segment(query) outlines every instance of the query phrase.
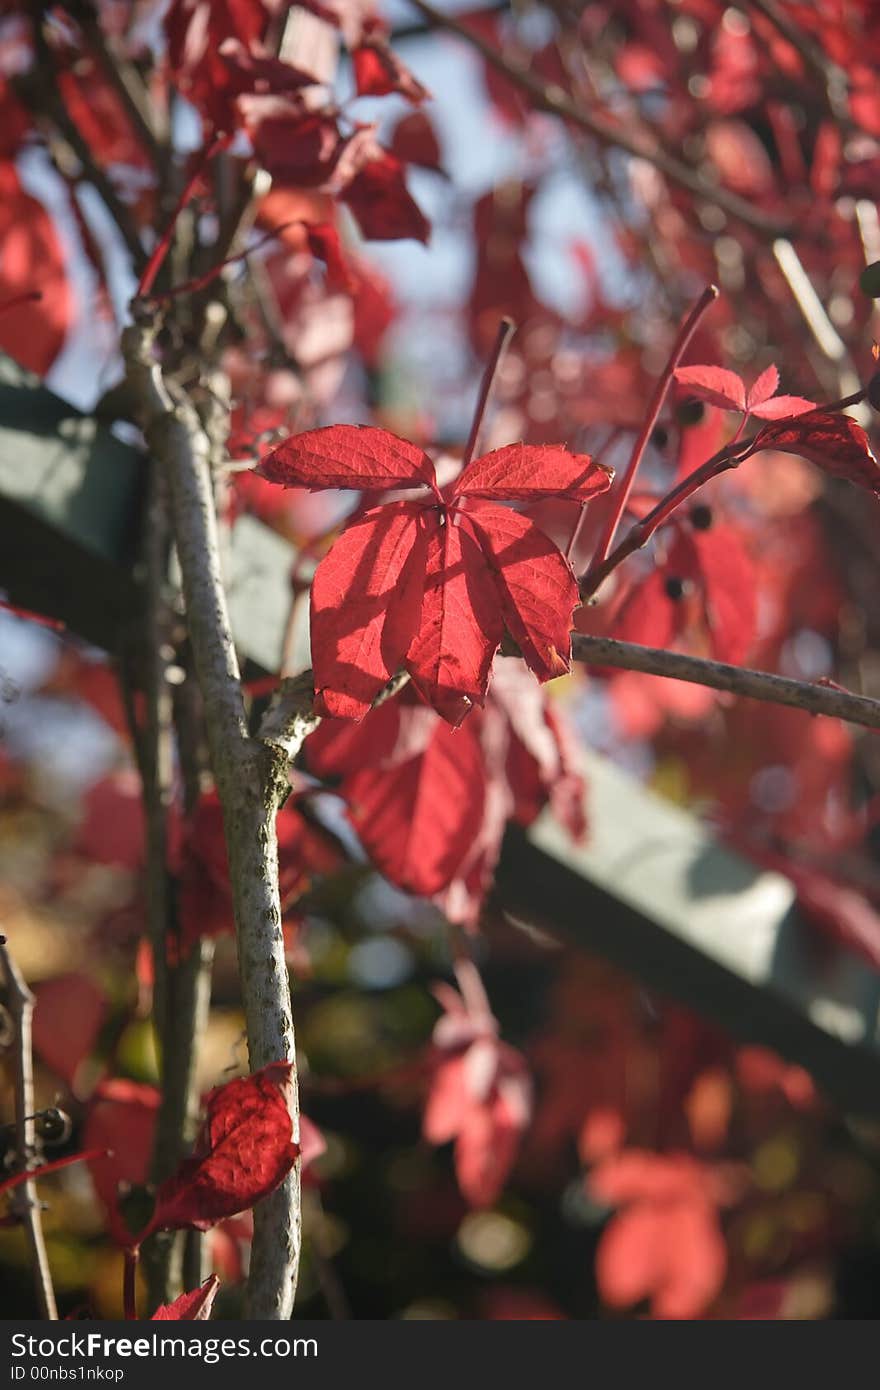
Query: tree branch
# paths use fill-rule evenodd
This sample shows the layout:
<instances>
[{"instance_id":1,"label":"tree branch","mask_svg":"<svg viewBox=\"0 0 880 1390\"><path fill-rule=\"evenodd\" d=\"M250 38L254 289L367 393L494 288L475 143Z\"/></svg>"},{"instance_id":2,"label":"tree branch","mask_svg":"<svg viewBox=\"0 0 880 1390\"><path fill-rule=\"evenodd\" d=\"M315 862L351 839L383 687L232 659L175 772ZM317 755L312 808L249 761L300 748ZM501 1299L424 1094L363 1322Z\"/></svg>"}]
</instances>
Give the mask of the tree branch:
<instances>
[{"instance_id":1,"label":"tree branch","mask_svg":"<svg viewBox=\"0 0 880 1390\"><path fill-rule=\"evenodd\" d=\"M0 956L6 983L7 1007L14 1026L14 1079L16 1162L18 1171L26 1172L33 1167L36 1161L32 1040L32 1016L35 1001L9 951L5 937L0 936ZM53 1285L42 1228L40 1203L34 1179L28 1179L17 1187L11 1203L25 1230L30 1253L38 1304L42 1318L46 1320L57 1320L58 1316Z\"/></svg>"},{"instance_id":2,"label":"tree branch","mask_svg":"<svg viewBox=\"0 0 880 1390\"><path fill-rule=\"evenodd\" d=\"M607 146L618 148L636 158L645 160L674 182L765 236L782 237L793 235L793 229L790 223L760 211L752 203L722 187L708 183L690 167L632 130L584 110L559 87L548 85L527 68L511 62L467 26L423 0L409 1L436 28L448 30L472 46L492 66L528 95L537 110L542 110L576 126Z\"/></svg>"},{"instance_id":3,"label":"tree branch","mask_svg":"<svg viewBox=\"0 0 880 1390\"><path fill-rule=\"evenodd\" d=\"M835 717L866 728L880 729L880 700L860 696L831 685L801 681L758 670L743 668L706 659L603 637L574 634L572 640L573 659L583 664L618 668L695 683L739 696L800 709L815 715Z\"/></svg>"},{"instance_id":4,"label":"tree branch","mask_svg":"<svg viewBox=\"0 0 880 1390\"><path fill-rule=\"evenodd\" d=\"M278 805L287 788L287 756L250 737L220 568L216 518L208 459L210 446L192 404L183 396L173 400L153 355L155 327L149 317L125 331L123 346L130 380L140 403L140 422L152 454L163 465L169 480L172 525L176 542L195 669L203 697L208 750L223 812L238 941L240 973L251 1069L256 1070L276 1060L293 1063L292 1117L294 1138L299 1139L295 1044L288 977L281 926L275 818ZM301 1235L299 1162L283 1185L257 1207L247 1296L249 1318L287 1319L291 1314L297 1276Z\"/></svg>"}]
</instances>

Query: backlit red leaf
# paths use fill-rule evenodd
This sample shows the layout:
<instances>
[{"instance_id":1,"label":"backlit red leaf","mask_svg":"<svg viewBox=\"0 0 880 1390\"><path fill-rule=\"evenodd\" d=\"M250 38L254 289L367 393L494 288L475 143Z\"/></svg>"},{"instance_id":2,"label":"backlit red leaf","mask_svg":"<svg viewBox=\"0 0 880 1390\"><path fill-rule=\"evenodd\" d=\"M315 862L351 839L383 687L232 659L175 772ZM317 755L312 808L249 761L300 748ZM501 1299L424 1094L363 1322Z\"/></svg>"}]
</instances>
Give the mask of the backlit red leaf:
<instances>
[{"instance_id":1,"label":"backlit red leaf","mask_svg":"<svg viewBox=\"0 0 880 1390\"><path fill-rule=\"evenodd\" d=\"M455 731L439 720L423 753L391 767L366 769L346 780L345 790L350 817L369 856L378 869L397 886L426 897L446 887L463 862L480 827L483 811L485 772L478 738L468 723Z\"/></svg>"},{"instance_id":2,"label":"backlit red leaf","mask_svg":"<svg viewBox=\"0 0 880 1390\"><path fill-rule=\"evenodd\" d=\"M573 454L562 446L515 443L503 447L473 461L463 472L456 482L452 495L490 498L494 500L534 500L548 496L583 501L607 491L613 478L613 471L595 463L588 455Z\"/></svg>"},{"instance_id":3,"label":"backlit red leaf","mask_svg":"<svg viewBox=\"0 0 880 1390\"><path fill-rule=\"evenodd\" d=\"M865 431L848 415L817 409L801 414L796 418L766 425L758 434L753 451L769 449L796 454L815 464L828 474L842 478L880 496L880 466L871 448Z\"/></svg>"},{"instance_id":4,"label":"backlit red leaf","mask_svg":"<svg viewBox=\"0 0 880 1390\"><path fill-rule=\"evenodd\" d=\"M372 509L341 535L315 572L311 595L311 643L317 711L341 718L361 719L385 684L401 666L415 634L421 613L427 544L424 510L406 502Z\"/></svg>"},{"instance_id":5,"label":"backlit red leaf","mask_svg":"<svg viewBox=\"0 0 880 1390\"><path fill-rule=\"evenodd\" d=\"M262 477L286 487L300 487L316 490L332 488L370 490L425 485L435 487L434 465L422 449L381 428L355 425L336 425L292 435L263 458L255 470Z\"/></svg>"},{"instance_id":6,"label":"backlit red leaf","mask_svg":"<svg viewBox=\"0 0 880 1390\"><path fill-rule=\"evenodd\" d=\"M441 170L442 156L439 141L433 126L427 115L422 111L413 111L404 116L395 127L391 140L391 152L402 162L437 171Z\"/></svg>"},{"instance_id":7,"label":"backlit red leaf","mask_svg":"<svg viewBox=\"0 0 880 1390\"><path fill-rule=\"evenodd\" d=\"M464 512L493 570L493 577L505 624L529 667L542 682L566 673L570 666L570 634L572 613L579 602L578 587L569 565L557 548L528 518L503 507L482 503Z\"/></svg>"},{"instance_id":8,"label":"backlit red leaf","mask_svg":"<svg viewBox=\"0 0 880 1390\"><path fill-rule=\"evenodd\" d=\"M775 365L771 364L758 377L748 392L747 399L747 408L754 413L757 407L763 404L779 390L779 372Z\"/></svg>"},{"instance_id":9,"label":"backlit red leaf","mask_svg":"<svg viewBox=\"0 0 880 1390\"><path fill-rule=\"evenodd\" d=\"M141 1239L154 1230L192 1227L205 1230L218 1221L250 1208L275 1189L290 1171L301 1149L292 1137L292 1122L289 1106L290 1062L276 1062L245 1078L236 1079L212 1091L207 1099L205 1119L192 1156L182 1161L175 1173L158 1187L154 1216Z\"/></svg>"},{"instance_id":10,"label":"backlit red leaf","mask_svg":"<svg viewBox=\"0 0 880 1390\"><path fill-rule=\"evenodd\" d=\"M370 37L358 44L351 53L358 95L379 96L394 93L398 93L414 104L419 104L430 95L381 37Z\"/></svg>"},{"instance_id":11,"label":"backlit red leaf","mask_svg":"<svg viewBox=\"0 0 880 1390\"><path fill-rule=\"evenodd\" d=\"M746 411L746 395L743 383L735 373L719 367L701 365L677 368L675 372L675 379L693 397L723 408Z\"/></svg>"},{"instance_id":12,"label":"backlit red leaf","mask_svg":"<svg viewBox=\"0 0 880 1390\"><path fill-rule=\"evenodd\" d=\"M404 167L396 157L388 152L382 152L381 156L366 163L343 190L341 196L354 215L364 237L369 240L387 240L414 239L427 244L430 233L429 224L407 189L404 174Z\"/></svg>"},{"instance_id":13,"label":"backlit red leaf","mask_svg":"<svg viewBox=\"0 0 880 1390\"><path fill-rule=\"evenodd\" d=\"M62 349L73 315L73 301L65 267L64 251L52 221L42 204L24 190L14 166L10 163L0 166L0 303L6 306L0 317L0 349L7 352L24 367L42 376L47 372ZM34 291L42 292L39 300L19 298Z\"/></svg>"},{"instance_id":14,"label":"backlit red leaf","mask_svg":"<svg viewBox=\"0 0 880 1390\"><path fill-rule=\"evenodd\" d=\"M473 705L482 703L485 697L491 663L505 631L495 590L483 553L468 531L449 520L433 530L428 542L425 588L418 629L407 654L406 666L422 696L451 724L458 725Z\"/></svg>"},{"instance_id":15,"label":"backlit red leaf","mask_svg":"<svg viewBox=\"0 0 880 1390\"><path fill-rule=\"evenodd\" d=\"M800 415L815 409L815 403L797 396L784 395L774 397L757 406L750 407L751 413L761 419L771 420L786 419Z\"/></svg>"}]
</instances>

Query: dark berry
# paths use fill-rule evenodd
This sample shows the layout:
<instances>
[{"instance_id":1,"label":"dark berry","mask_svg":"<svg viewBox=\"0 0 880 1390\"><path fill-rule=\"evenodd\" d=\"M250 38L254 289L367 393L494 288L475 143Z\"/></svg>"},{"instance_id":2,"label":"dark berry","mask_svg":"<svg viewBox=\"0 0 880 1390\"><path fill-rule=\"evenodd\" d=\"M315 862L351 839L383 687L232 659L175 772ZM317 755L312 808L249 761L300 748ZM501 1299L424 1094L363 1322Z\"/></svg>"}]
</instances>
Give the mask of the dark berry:
<instances>
[{"instance_id":1,"label":"dark berry","mask_svg":"<svg viewBox=\"0 0 880 1390\"><path fill-rule=\"evenodd\" d=\"M706 531L711 528L713 521L713 514L711 508L705 504L698 504L691 509L690 514L690 520L693 527L699 531Z\"/></svg>"},{"instance_id":2,"label":"dark berry","mask_svg":"<svg viewBox=\"0 0 880 1390\"><path fill-rule=\"evenodd\" d=\"M651 441L654 447L662 451L666 449L669 441L669 436L667 428L663 425L658 425L654 427L651 436Z\"/></svg>"},{"instance_id":3,"label":"dark berry","mask_svg":"<svg viewBox=\"0 0 880 1390\"><path fill-rule=\"evenodd\" d=\"M48 1145L56 1145L66 1142L72 1131L72 1121L66 1113L57 1107L52 1107L38 1113L35 1119L35 1127L41 1140Z\"/></svg>"},{"instance_id":4,"label":"dark berry","mask_svg":"<svg viewBox=\"0 0 880 1390\"><path fill-rule=\"evenodd\" d=\"M688 399L679 403L676 409L676 417L680 426L686 428L694 426L702 420L704 413L704 405L701 401L694 399Z\"/></svg>"},{"instance_id":5,"label":"dark berry","mask_svg":"<svg viewBox=\"0 0 880 1390\"><path fill-rule=\"evenodd\" d=\"M666 594L672 601L678 601L685 595L685 581L676 576L669 576L666 580L664 585Z\"/></svg>"}]
</instances>

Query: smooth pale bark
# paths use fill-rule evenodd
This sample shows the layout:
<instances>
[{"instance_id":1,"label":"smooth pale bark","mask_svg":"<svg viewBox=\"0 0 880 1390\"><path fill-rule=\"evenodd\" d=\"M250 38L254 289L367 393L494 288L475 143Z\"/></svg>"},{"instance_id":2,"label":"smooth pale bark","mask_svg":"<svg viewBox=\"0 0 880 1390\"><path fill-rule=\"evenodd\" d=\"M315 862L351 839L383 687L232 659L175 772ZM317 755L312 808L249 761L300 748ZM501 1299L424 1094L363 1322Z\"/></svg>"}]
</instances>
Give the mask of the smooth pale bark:
<instances>
[{"instance_id":1,"label":"smooth pale bark","mask_svg":"<svg viewBox=\"0 0 880 1390\"><path fill-rule=\"evenodd\" d=\"M152 456L168 479L171 523L180 567L195 672L202 695L210 760L222 808L230 867L250 1065L253 1071L281 1059L293 1063L292 1112L294 1137L300 1137L294 1030L282 931L278 881L276 812L287 791L286 768L291 751L250 737L223 585L207 439L194 407L182 393L172 395L153 356L153 329L150 323L126 329L124 346L129 380L138 403L138 418ZM288 1319L292 1311L301 1246L300 1166L298 1161L285 1183L256 1209L246 1311L252 1319ZM303 738L309 721L302 720Z\"/></svg>"}]
</instances>

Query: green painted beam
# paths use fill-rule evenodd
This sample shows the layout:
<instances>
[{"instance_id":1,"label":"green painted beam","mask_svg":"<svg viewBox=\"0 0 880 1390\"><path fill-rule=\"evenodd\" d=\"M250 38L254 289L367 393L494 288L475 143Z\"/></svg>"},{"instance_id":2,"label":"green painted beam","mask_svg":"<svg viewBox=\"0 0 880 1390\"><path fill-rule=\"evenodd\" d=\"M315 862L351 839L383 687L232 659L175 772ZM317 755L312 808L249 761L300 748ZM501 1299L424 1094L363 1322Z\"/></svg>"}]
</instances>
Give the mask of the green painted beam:
<instances>
[{"instance_id":1,"label":"green painted beam","mask_svg":"<svg viewBox=\"0 0 880 1390\"><path fill-rule=\"evenodd\" d=\"M827 1094L849 1112L880 1117L880 976L851 953L818 938L797 912L794 887L784 875L764 870L720 844L696 818L653 793L597 753L587 755L590 838L583 846L575 845L548 812L525 833L509 828L495 881L498 905L520 918L610 960L646 986L688 1006L729 1031L738 1041L765 1044L810 1070Z\"/></svg>"},{"instance_id":2,"label":"green painted beam","mask_svg":"<svg viewBox=\"0 0 880 1390\"><path fill-rule=\"evenodd\" d=\"M0 586L14 603L64 622L73 632L103 649L116 652L123 630L138 619L139 594L135 568L148 463L141 452L51 393L40 381L0 353ZM285 540L252 517L240 517L233 526L226 554L231 622L242 663L252 669L274 673L279 667L291 595L289 577L297 552ZM294 655L309 660L301 633Z\"/></svg>"}]
</instances>

